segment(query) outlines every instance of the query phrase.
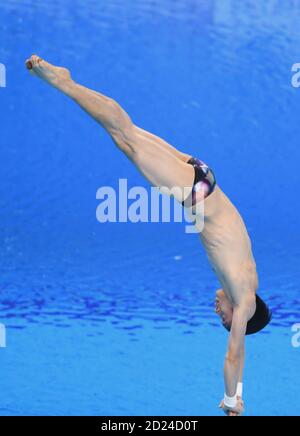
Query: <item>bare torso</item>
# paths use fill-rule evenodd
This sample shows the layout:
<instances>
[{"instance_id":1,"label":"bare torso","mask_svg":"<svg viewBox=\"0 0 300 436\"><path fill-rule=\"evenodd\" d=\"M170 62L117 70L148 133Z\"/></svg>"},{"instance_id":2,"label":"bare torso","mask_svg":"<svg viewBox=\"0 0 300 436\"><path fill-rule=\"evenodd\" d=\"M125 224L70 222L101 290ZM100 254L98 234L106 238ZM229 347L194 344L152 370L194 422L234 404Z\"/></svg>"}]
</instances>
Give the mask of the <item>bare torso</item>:
<instances>
[{"instance_id":1,"label":"bare torso","mask_svg":"<svg viewBox=\"0 0 300 436\"><path fill-rule=\"evenodd\" d=\"M212 267L216 274L224 290L227 294L234 304L238 304L241 299L250 292L256 293L258 286L258 279L255 260L253 256L251 242L244 221L235 207L218 186L215 190L205 201L205 212L204 216L205 222L204 229L200 234L200 238L204 246Z\"/></svg>"}]
</instances>

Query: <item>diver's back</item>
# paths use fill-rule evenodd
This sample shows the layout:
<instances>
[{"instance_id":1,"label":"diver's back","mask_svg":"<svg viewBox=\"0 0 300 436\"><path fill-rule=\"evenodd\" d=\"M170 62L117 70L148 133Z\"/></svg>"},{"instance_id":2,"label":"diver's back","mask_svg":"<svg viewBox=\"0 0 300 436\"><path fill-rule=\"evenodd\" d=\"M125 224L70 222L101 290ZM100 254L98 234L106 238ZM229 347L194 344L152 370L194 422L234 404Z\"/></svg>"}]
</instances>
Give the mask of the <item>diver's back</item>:
<instances>
[{"instance_id":1,"label":"diver's back","mask_svg":"<svg viewBox=\"0 0 300 436\"><path fill-rule=\"evenodd\" d=\"M246 287L257 287L258 281L256 269L256 264L252 252L252 245L243 219L234 205L218 186L214 193L205 200L205 223L204 228L200 235L201 239L213 268L221 282L232 283L236 283L242 280Z\"/></svg>"}]
</instances>

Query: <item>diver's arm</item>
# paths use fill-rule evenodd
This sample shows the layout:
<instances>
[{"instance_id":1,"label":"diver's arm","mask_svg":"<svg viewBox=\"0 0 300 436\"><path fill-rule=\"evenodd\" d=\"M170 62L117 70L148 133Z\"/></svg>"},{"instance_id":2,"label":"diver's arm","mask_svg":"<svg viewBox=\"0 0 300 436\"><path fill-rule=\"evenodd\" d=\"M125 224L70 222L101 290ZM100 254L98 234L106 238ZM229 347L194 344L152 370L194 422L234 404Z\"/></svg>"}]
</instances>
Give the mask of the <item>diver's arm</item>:
<instances>
[{"instance_id":1,"label":"diver's arm","mask_svg":"<svg viewBox=\"0 0 300 436\"><path fill-rule=\"evenodd\" d=\"M255 297L254 295L250 295L241 301L239 305L235 306L233 316L229 341L224 370L225 388L225 399L220 405L226 414L234 413L240 415L243 411L243 401L239 395L237 399L237 391L238 383L241 382L244 368L245 350L245 338L248 322L253 316L256 310Z\"/></svg>"},{"instance_id":2,"label":"diver's arm","mask_svg":"<svg viewBox=\"0 0 300 436\"><path fill-rule=\"evenodd\" d=\"M243 383L243 377L245 362L245 345L242 352L241 360L240 371L239 378L238 382L241 383Z\"/></svg>"},{"instance_id":3,"label":"diver's arm","mask_svg":"<svg viewBox=\"0 0 300 436\"><path fill-rule=\"evenodd\" d=\"M220 406L227 415L234 416L242 414L244 409L243 401L238 391L238 383L242 381L245 356L245 338L248 321L255 314L255 299L252 294L249 297L244 299L239 305L235 306L233 316L229 341L225 362L224 370L225 388L225 397Z\"/></svg>"},{"instance_id":4,"label":"diver's arm","mask_svg":"<svg viewBox=\"0 0 300 436\"><path fill-rule=\"evenodd\" d=\"M224 370L225 388L225 392L228 397L233 397L236 395L238 383L241 379L243 372L244 358L245 336L247 327L248 317L247 311L240 307L236 307L234 311L228 349L226 356Z\"/></svg>"}]
</instances>

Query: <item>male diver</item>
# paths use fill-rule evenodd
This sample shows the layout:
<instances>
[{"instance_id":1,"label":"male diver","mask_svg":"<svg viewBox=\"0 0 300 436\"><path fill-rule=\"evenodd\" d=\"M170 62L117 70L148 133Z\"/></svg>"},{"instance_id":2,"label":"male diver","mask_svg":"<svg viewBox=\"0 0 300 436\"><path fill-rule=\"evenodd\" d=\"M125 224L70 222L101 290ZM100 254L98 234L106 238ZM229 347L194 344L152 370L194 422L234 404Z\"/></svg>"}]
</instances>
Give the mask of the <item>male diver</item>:
<instances>
[{"instance_id":1,"label":"male diver","mask_svg":"<svg viewBox=\"0 0 300 436\"><path fill-rule=\"evenodd\" d=\"M244 411L244 404L242 398L242 380L244 364L245 335L257 333L271 321L271 313L267 306L256 293L258 289L258 277L250 239L243 220L236 208L217 184L213 171L202 161L179 151L162 139L134 124L129 116L116 101L75 82L67 69L52 65L33 54L26 62L27 69L34 75L42 79L72 99L107 131L116 145L132 162L152 185L166 193L171 192L174 197L188 209L192 209L197 215L197 204L202 202L204 206L203 210L204 226L199 235L213 269L218 277L221 287L216 294L216 313L220 316L222 324L230 333L229 341L224 370L225 386L225 395L219 407L229 416L240 416Z\"/></svg>"}]
</instances>

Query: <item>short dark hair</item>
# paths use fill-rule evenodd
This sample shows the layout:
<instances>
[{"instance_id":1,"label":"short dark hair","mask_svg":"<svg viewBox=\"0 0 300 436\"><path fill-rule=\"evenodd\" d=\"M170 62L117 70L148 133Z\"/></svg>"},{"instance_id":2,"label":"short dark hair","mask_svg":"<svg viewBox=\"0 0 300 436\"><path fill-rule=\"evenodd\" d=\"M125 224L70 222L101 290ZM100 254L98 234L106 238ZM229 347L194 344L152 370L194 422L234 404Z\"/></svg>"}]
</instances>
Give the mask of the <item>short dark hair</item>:
<instances>
[{"instance_id":1,"label":"short dark hair","mask_svg":"<svg viewBox=\"0 0 300 436\"><path fill-rule=\"evenodd\" d=\"M270 322L272 318L272 313L271 311L265 302L257 295L256 296L256 311L254 315L248 322L247 326L246 335L251 335L257 333L265 328Z\"/></svg>"},{"instance_id":2,"label":"short dark hair","mask_svg":"<svg viewBox=\"0 0 300 436\"><path fill-rule=\"evenodd\" d=\"M264 301L257 295L256 296L256 311L254 315L248 322L246 331L246 335L251 335L257 333L262 330L269 324L272 319L272 312L268 307ZM231 324L230 327L225 325L223 326L227 329L226 330L230 332L231 328Z\"/></svg>"}]
</instances>

